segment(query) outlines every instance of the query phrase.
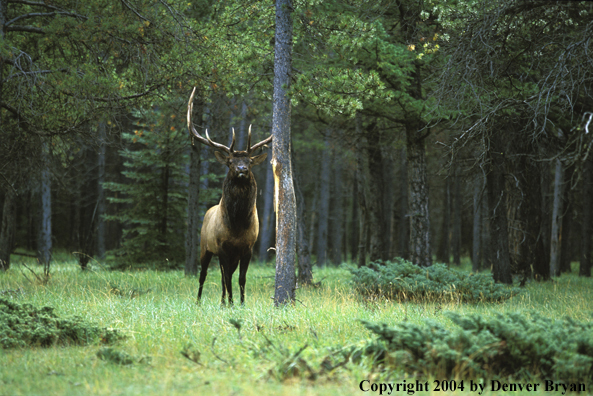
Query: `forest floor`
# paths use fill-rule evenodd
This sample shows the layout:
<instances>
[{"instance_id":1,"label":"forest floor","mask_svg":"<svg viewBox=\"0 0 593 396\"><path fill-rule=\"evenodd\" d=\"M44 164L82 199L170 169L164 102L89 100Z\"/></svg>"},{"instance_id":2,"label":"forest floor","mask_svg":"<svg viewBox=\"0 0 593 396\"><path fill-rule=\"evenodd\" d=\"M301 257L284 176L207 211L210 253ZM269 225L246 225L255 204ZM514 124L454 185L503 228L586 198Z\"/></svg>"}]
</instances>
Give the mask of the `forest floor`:
<instances>
[{"instance_id":1,"label":"forest floor","mask_svg":"<svg viewBox=\"0 0 593 396\"><path fill-rule=\"evenodd\" d=\"M578 321L589 322L593 320L593 279L578 278L574 273L563 275L553 282L528 282L522 293L502 303L486 304L403 302L363 299L350 286L350 274L345 268L314 268L314 279L320 286L297 289L296 305L279 309L273 307L274 266L254 263L248 271L246 305L221 307L220 271L214 267L210 268L201 305L196 305L198 278L186 278L181 271L159 272L150 271L112 272L94 266L92 271L81 272L75 261L63 260L53 265L50 280L44 286L16 261L7 273L0 274L0 296L21 303L53 307L59 316L78 315L98 325L121 330L127 337L111 347L135 358L133 365L119 365L98 358L99 345L77 347L21 348L0 350L0 395L257 395L368 395L380 392L363 392L361 388L368 390L371 384L380 382L378 374L369 372L368 361L348 362L334 369L326 369L341 348L363 344L374 336L359 322L363 320L392 324L405 320L421 323L428 319L450 326L451 322L443 313L451 310L463 314L479 313L485 315L521 311L554 319L569 316ZM434 390L435 382L444 378L399 377L395 374L388 382L429 382L432 391L415 394L453 394ZM561 395L562 391L546 392L540 387L541 392L525 392L531 395ZM237 272L233 280L235 299L239 300ZM454 393L473 395L467 379L465 391ZM501 391L485 391L484 395L505 394ZM402 395L411 393L392 391Z\"/></svg>"}]
</instances>

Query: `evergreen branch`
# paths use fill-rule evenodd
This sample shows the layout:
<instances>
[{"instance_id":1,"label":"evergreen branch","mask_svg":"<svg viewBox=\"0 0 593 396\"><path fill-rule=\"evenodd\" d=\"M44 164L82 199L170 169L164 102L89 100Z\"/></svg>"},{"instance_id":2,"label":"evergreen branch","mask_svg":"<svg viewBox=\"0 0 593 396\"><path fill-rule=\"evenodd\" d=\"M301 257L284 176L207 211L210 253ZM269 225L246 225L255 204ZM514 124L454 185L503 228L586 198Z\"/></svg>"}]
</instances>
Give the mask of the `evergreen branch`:
<instances>
[{"instance_id":1,"label":"evergreen branch","mask_svg":"<svg viewBox=\"0 0 593 396\"><path fill-rule=\"evenodd\" d=\"M45 34L45 32L43 29L34 27L32 26L20 26L16 25L18 26L7 26L5 30L8 32L9 31L18 31L36 33Z\"/></svg>"},{"instance_id":2,"label":"evergreen branch","mask_svg":"<svg viewBox=\"0 0 593 396\"><path fill-rule=\"evenodd\" d=\"M37 17L50 16L60 15L71 16L77 18L81 18L85 20L89 19L88 18L82 15L77 14L73 13L60 11L55 11L57 12L41 13L32 13L24 14L14 18L6 23L5 26L8 26L21 19Z\"/></svg>"}]
</instances>

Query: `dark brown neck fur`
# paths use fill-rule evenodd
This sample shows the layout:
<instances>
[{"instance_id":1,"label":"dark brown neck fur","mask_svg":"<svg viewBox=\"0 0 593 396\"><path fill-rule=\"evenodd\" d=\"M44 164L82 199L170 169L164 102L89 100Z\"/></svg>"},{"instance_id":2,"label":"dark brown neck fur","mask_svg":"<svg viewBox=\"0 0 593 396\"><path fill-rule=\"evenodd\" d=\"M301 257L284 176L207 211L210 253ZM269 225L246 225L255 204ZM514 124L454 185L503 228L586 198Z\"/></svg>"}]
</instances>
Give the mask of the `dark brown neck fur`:
<instances>
[{"instance_id":1,"label":"dark brown neck fur","mask_svg":"<svg viewBox=\"0 0 593 396\"><path fill-rule=\"evenodd\" d=\"M253 206L254 208L257 192L257 185L253 174L249 171L249 177L245 179L237 178L231 178L228 174L223 183L223 191L222 204L225 215L224 221L230 229L237 230L243 230L247 229L251 226L253 219Z\"/></svg>"}]
</instances>

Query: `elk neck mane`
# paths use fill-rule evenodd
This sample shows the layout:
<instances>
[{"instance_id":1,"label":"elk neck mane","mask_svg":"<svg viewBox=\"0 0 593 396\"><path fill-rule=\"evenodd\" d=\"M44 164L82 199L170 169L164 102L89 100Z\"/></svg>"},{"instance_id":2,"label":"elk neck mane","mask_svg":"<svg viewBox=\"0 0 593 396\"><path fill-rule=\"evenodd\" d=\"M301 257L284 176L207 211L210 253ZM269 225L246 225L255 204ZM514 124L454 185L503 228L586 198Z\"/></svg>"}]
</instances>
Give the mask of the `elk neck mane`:
<instances>
[{"instance_id":1,"label":"elk neck mane","mask_svg":"<svg viewBox=\"0 0 593 396\"><path fill-rule=\"evenodd\" d=\"M253 221L253 210L255 203L257 191L257 185L253 175L250 171L248 180L243 180L234 178L226 177L223 183L223 188L222 205L226 211L225 222L233 229L248 229Z\"/></svg>"}]
</instances>

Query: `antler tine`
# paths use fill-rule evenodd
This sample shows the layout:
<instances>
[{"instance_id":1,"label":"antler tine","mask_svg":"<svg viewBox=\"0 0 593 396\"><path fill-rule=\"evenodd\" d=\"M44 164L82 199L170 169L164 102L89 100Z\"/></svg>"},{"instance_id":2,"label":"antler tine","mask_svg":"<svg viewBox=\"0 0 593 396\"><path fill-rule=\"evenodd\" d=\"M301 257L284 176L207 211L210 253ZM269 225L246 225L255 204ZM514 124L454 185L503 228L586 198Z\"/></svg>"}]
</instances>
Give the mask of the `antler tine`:
<instances>
[{"instance_id":1,"label":"antler tine","mask_svg":"<svg viewBox=\"0 0 593 396\"><path fill-rule=\"evenodd\" d=\"M251 124L249 125L248 134L247 146L246 151L249 152L250 152L251 138L251 126L252 126Z\"/></svg>"},{"instance_id":2,"label":"antler tine","mask_svg":"<svg viewBox=\"0 0 593 396\"><path fill-rule=\"evenodd\" d=\"M187 116L187 120L188 128L197 140L203 144L207 145L214 148L222 150L228 153L232 153L232 144L230 149L226 146L215 142L211 140L208 134L208 131L206 130L206 134L207 140L199 134L191 122L191 118L193 110L193 101L194 97L197 87L194 87L191 94L188 104ZM234 138L233 143L234 145Z\"/></svg>"},{"instance_id":3,"label":"antler tine","mask_svg":"<svg viewBox=\"0 0 593 396\"><path fill-rule=\"evenodd\" d=\"M271 134L269 137L262 141L258 143L253 146L250 146L251 132L251 126L250 126L248 138L248 150L247 148L248 153L252 153L253 152L264 145L270 143L272 140L273 136Z\"/></svg>"},{"instance_id":4,"label":"antler tine","mask_svg":"<svg viewBox=\"0 0 593 396\"><path fill-rule=\"evenodd\" d=\"M233 127L232 130L232 141L230 147L229 146L230 152L233 152L234 147L236 139L235 138L235 132Z\"/></svg>"}]
</instances>

